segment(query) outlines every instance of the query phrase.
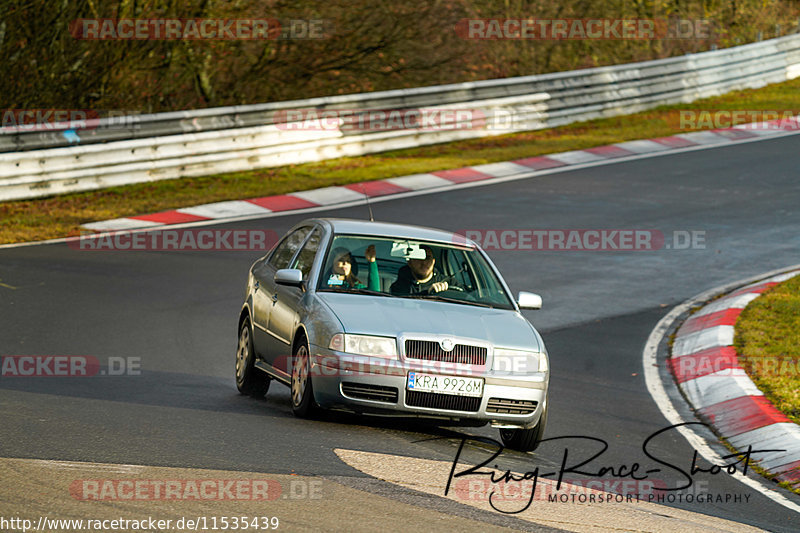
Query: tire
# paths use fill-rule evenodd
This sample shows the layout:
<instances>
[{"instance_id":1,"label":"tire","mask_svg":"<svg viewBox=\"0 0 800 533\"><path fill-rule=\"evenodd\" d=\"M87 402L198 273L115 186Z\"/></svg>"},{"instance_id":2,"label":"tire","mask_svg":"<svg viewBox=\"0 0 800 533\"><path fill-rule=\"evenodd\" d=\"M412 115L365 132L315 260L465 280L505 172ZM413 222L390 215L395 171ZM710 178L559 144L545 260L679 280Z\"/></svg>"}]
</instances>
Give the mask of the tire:
<instances>
[{"instance_id":1,"label":"tire","mask_svg":"<svg viewBox=\"0 0 800 533\"><path fill-rule=\"evenodd\" d=\"M510 429L499 429L502 442L507 448L525 452L532 451L538 447L543 437L547 419L547 409L542 414L538 423L535 427L527 429L518 428Z\"/></svg>"},{"instance_id":2,"label":"tire","mask_svg":"<svg viewBox=\"0 0 800 533\"><path fill-rule=\"evenodd\" d=\"M292 358L291 379L291 394L292 410L295 416L302 418L312 418L319 412L319 408L316 403L314 397L312 381L310 371L310 360L308 347L305 339L302 339L295 350Z\"/></svg>"},{"instance_id":3,"label":"tire","mask_svg":"<svg viewBox=\"0 0 800 533\"><path fill-rule=\"evenodd\" d=\"M254 367L255 355L249 319L246 319L242 324L240 332L236 355L235 368L236 385L240 393L254 397L260 398L265 396L270 386L271 378Z\"/></svg>"}]
</instances>

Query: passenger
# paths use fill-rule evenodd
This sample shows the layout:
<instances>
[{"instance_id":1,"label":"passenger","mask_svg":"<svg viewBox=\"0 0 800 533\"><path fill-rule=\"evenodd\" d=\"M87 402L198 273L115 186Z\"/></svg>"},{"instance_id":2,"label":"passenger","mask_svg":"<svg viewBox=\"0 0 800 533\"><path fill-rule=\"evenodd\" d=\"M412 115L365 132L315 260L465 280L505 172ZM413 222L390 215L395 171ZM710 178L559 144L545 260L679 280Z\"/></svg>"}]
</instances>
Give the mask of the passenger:
<instances>
[{"instance_id":1,"label":"passenger","mask_svg":"<svg viewBox=\"0 0 800 533\"><path fill-rule=\"evenodd\" d=\"M393 295L412 295L419 294L436 293L447 290L449 285L445 277L435 267L435 259L431 248L423 244L420 248L425 251L426 255L425 259L415 259L409 258L406 265L399 269L397 280L391 285L390 290Z\"/></svg>"},{"instance_id":2,"label":"passenger","mask_svg":"<svg viewBox=\"0 0 800 533\"><path fill-rule=\"evenodd\" d=\"M380 280L376 260L376 253L374 244L366 248L365 254L369 267L368 280L366 285L361 282L357 276L358 265L354 260L350 251L343 247L336 248L332 251L331 255L334 259L332 263L331 273L327 281L327 286L348 289L367 289L373 291L380 291Z\"/></svg>"}]
</instances>

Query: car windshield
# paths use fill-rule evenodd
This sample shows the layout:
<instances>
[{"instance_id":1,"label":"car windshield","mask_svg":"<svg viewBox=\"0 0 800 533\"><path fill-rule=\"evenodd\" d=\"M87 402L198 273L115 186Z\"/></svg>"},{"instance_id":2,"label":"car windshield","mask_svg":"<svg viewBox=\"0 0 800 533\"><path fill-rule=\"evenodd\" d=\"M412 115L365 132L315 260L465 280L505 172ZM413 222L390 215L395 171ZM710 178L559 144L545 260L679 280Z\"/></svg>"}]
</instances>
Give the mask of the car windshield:
<instances>
[{"instance_id":1,"label":"car windshield","mask_svg":"<svg viewBox=\"0 0 800 533\"><path fill-rule=\"evenodd\" d=\"M470 247L407 239L349 235L335 235L328 250L317 287L319 291L348 292L354 294L404 298L428 299L468 305L506 309L514 309L513 303L499 279L480 252ZM375 257L374 263L367 258Z\"/></svg>"}]
</instances>

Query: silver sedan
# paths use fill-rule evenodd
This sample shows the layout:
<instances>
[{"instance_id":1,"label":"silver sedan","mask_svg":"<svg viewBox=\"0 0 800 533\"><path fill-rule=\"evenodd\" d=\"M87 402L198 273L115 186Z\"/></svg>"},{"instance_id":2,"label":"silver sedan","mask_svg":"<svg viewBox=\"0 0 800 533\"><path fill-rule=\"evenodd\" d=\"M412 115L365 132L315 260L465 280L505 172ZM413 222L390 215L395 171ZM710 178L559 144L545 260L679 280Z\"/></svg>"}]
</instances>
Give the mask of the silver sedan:
<instances>
[{"instance_id":1,"label":"silver sedan","mask_svg":"<svg viewBox=\"0 0 800 533\"><path fill-rule=\"evenodd\" d=\"M290 387L293 413L306 418L323 408L355 412L433 418L446 423L496 426L506 447L528 451L537 448L546 426L549 376L549 360L542 338L519 310L541 308L540 296L522 291L515 300L498 271L480 246L458 234L407 225L339 219L309 219L293 227L268 254L254 263L250 270L238 328L239 338L236 360L236 383L242 394L265 396L273 379Z\"/></svg>"}]
</instances>

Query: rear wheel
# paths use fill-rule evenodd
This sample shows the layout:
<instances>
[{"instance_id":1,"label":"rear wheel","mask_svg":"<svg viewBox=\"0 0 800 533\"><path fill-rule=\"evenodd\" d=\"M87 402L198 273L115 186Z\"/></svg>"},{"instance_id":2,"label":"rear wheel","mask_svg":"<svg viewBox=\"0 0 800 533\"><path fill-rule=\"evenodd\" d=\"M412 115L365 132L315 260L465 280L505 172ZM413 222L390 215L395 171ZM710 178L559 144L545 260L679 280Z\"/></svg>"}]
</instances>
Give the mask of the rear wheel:
<instances>
[{"instance_id":1,"label":"rear wheel","mask_svg":"<svg viewBox=\"0 0 800 533\"><path fill-rule=\"evenodd\" d=\"M539 445L543 437L547 419L547 409L542 414L537 425L532 428L526 429L519 428L507 429L500 429L501 440L506 447L512 449L525 452L535 450Z\"/></svg>"},{"instance_id":2,"label":"rear wheel","mask_svg":"<svg viewBox=\"0 0 800 533\"><path fill-rule=\"evenodd\" d=\"M319 409L314 399L313 386L310 371L310 362L309 351L304 338L296 349L292 359L291 380L291 389L292 409L294 414L301 418L309 418L315 415Z\"/></svg>"},{"instance_id":3,"label":"rear wheel","mask_svg":"<svg viewBox=\"0 0 800 533\"><path fill-rule=\"evenodd\" d=\"M237 387L240 393L256 397L263 397L268 391L271 379L267 375L255 368L255 356L249 320L245 320L242 325L237 349L235 367Z\"/></svg>"}]
</instances>

